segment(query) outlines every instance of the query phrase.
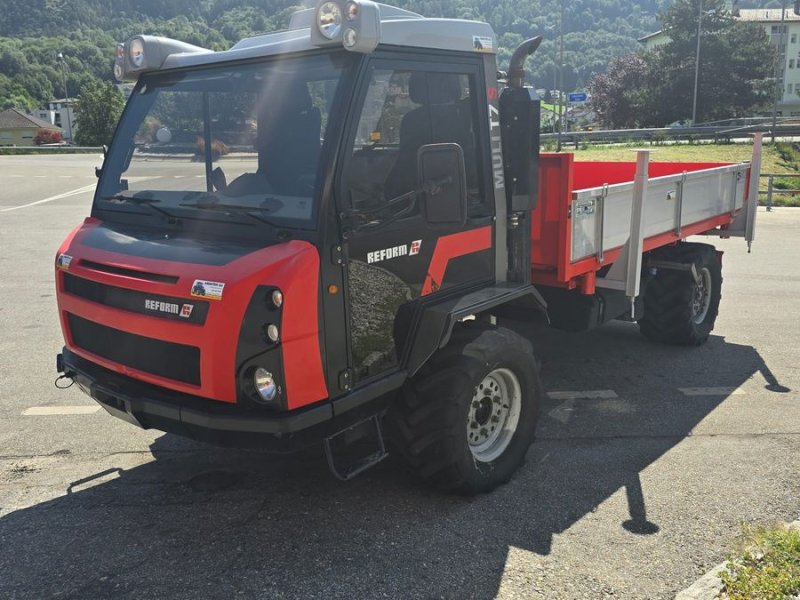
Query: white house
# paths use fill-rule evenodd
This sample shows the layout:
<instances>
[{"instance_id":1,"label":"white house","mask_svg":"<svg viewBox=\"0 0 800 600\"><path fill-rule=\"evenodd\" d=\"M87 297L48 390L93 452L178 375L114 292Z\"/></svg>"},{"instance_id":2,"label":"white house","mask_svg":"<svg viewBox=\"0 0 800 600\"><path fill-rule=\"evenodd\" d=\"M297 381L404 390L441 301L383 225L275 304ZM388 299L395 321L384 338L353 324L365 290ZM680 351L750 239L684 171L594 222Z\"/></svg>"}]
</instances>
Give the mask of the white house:
<instances>
[{"instance_id":1,"label":"white house","mask_svg":"<svg viewBox=\"0 0 800 600\"><path fill-rule=\"evenodd\" d=\"M48 102L48 110L54 112L54 124L63 130L63 138L67 141L72 143L76 129L74 105L76 100L70 99L59 99Z\"/></svg>"}]
</instances>

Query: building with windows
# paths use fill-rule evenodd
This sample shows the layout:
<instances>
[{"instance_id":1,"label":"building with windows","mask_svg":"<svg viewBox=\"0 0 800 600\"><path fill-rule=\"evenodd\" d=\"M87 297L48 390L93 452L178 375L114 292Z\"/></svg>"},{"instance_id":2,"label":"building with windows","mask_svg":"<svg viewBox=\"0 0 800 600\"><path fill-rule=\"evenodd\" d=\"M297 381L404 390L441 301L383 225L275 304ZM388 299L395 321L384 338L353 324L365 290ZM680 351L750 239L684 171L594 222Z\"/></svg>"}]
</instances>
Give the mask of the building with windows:
<instances>
[{"instance_id":1,"label":"building with windows","mask_svg":"<svg viewBox=\"0 0 800 600\"><path fill-rule=\"evenodd\" d=\"M48 102L48 110L54 113L54 124L62 129L65 141L72 142L76 131L75 106L75 100L71 99L58 99Z\"/></svg>"},{"instance_id":2,"label":"building with windows","mask_svg":"<svg viewBox=\"0 0 800 600\"><path fill-rule=\"evenodd\" d=\"M763 26L779 53L779 62L778 83L784 91L778 103L778 117L800 116L800 16L796 15L790 7L786 9L782 20L781 9L762 9L738 9L736 18L743 21L759 23ZM638 39L649 50L669 42L668 32L659 31Z\"/></svg>"}]
</instances>

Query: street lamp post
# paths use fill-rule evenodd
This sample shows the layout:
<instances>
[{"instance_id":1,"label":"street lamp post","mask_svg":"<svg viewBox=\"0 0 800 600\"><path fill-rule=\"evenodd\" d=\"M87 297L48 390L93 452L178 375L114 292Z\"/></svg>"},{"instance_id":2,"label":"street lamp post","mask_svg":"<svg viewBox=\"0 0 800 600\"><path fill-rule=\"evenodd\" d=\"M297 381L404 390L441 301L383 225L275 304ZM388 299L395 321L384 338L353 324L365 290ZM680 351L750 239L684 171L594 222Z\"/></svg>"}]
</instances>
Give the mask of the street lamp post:
<instances>
[{"instance_id":1,"label":"street lamp post","mask_svg":"<svg viewBox=\"0 0 800 600\"><path fill-rule=\"evenodd\" d=\"M65 98L65 110L67 125L66 130L71 143L72 141L72 129L70 111L70 102L67 84L67 69L65 57L62 52L59 52L57 56L58 59L61 64Z\"/></svg>"},{"instance_id":2,"label":"street lamp post","mask_svg":"<svg viewBox=\"0 0 800 600\"><path fill-rule=\"evenodd\" d=\"M698 88L699 80L700 58L702 27L703 7L703 2L700 0L699 4L697 37L695 69L693 98L692 119L692 126L696 125L697 108Z\"/></svg>"}]
</instances>

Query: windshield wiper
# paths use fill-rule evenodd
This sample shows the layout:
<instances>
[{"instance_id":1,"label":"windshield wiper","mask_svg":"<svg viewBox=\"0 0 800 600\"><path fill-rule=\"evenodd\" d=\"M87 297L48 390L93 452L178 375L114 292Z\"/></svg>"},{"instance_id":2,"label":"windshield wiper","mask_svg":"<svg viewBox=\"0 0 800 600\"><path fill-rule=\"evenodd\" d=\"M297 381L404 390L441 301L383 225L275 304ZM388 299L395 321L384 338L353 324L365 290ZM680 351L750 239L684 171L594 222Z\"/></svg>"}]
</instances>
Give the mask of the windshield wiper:
<instances>
[{"instance_id":1,"label":"windshield wiper","mask_svg":"<svg viewBox=\"0 0 800 600\"><path fill-rule=\"evenodd\" d=\"M221 212L225 212L229 214L242 214L260 222L278 228L276 224L250 211L267 211L268 209L262 206L249 206L245 205L221 203L217 198L213 196L209 198L201 198L194 202L179 203L179 206Z\"/></svg>"},{"instance_id":2,"label":"windshield wiper","mask_svg":"<svg viewBox=\"0 0 800 600\"><path fill-rule=\"evenodd\" d=\"M101 196L101 199L109 202L126 203L133 204L137 206L144 206L152 211L160 214L167 218L169 222L174 224L179 222L174 215L154 205L156 203L161 201L152 197L130 196L122 194L115 194L111 196Z\"/></svg>"}]
</instances>

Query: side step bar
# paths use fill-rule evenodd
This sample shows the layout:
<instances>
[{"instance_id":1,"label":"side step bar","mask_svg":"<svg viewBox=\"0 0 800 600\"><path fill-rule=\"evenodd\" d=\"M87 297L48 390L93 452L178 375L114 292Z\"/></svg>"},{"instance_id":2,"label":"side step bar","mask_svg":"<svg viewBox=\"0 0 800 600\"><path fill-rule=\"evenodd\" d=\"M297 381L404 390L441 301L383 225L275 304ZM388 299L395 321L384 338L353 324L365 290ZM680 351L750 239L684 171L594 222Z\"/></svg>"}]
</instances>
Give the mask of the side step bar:
<instances>
[{"instance_id":1,"label":"side step bar","mask_svg":"<svg viewBox=\"0 0 800 600\"><path fill-rule=\"evenodd\" d=\"M336 478L342 481L347 481L381 462L388 456L380 424L380 415L375 415L335 434L322 441L328 465L331 472Z\"/></svg>"}]
</instances>

